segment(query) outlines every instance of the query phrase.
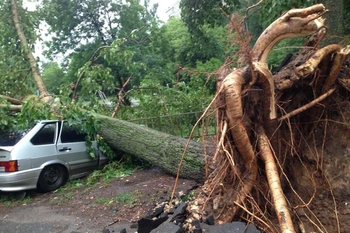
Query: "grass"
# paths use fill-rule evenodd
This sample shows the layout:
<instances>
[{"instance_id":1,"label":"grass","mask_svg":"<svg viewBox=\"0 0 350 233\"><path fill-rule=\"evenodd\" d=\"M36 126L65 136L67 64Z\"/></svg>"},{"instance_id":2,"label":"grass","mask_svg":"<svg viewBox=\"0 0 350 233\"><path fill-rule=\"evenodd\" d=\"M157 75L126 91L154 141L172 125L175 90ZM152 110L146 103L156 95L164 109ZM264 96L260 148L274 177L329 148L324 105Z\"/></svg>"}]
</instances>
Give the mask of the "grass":
<instances>
[{"instance_id":1,"label":"grass","mask_svg":"<svg viewBox=\"0 0 350 233\"><path fill-rule=\"evenodd\" d=\"M86 181L86 185L94 185L102 183L100 182L107 183L111 180L117 178L119 178L131 175L136 170L140 167L136 166L133 166L129 164L125 164L123 163L121 164L117 162L112 162L108 164L101 170L97 170L87 177Z\"/></svg>"},{"instance_id":2,"label":"grass","mask_svg":"<svg viewBox=\"0 0 350 233\"><path fill-rule=\"evenodd\" d=\"M117 161L112 161L105 166L102 170L96 170L85 179L81 179L68 181L66 185L61 187L53 192L58 194L49 202L52 204L57 204L66 202L72 199L75 194L77 189L84 187L84 190L78 192L86 193L92 188L98 185L102 187L107 186L110 181L114 179L123 177L131 175L139 167L129 163L121 163Z\"/></svg>"},{"instance_id":3,"label":"grass","mask_svg":"<svg viewBox=\"0 0 350 233\"><path fill-rule=\"evenodd\" d=\"M31 197L29 196L27 196L23 198L18 198L16 194L11 193L7 193L9 194L0 195L0 205L4 206L5 207L9 207L21 205L24 205L30 202L31 201Z\"/></svg>"}]
</instances>

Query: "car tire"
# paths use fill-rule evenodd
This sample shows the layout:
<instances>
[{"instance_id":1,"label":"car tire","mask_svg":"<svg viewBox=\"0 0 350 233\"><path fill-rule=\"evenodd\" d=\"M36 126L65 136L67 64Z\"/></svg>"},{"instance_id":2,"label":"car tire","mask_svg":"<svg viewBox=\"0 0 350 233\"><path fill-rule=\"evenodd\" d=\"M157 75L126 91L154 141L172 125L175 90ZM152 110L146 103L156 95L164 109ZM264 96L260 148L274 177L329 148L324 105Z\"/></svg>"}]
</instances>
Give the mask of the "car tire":
<instances>
[{"instance_id":1,"label":"car tire","mask_svg":"<svg viewBox=\"0 0 350 233\"><path fill-rule=\"evenodd\" d=\"M66 183L67 179L67 172L65 168L63 166L59 165L50 165L50 166L43 167L45 168L41 171L38 181L38 183L37 187L40 192L50 192L55 190Z\"/></svg>"}]
</instances>

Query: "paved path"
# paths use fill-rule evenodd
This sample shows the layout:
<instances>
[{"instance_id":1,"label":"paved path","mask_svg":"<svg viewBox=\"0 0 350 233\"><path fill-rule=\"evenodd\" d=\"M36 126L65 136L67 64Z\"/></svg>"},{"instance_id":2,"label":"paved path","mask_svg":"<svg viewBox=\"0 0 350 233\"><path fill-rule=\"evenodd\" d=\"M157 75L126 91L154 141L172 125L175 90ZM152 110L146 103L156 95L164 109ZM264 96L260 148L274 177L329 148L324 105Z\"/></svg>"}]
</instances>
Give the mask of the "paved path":
<instances>
[{"instance_id":1,"label":"paved path","mask_svg":"<svg viewBox=\"0 0 350 233\"><path fill-rule=\"evenodd\" d=\"M13 208L10 212L6 213L0 213L0 233L58 233L87 232L95 233L98 232L102 232L102 229L98 229L94 228L93 224L87 220L77 217L69 215L63 215L58 213L53 209L48 206L43 206L29 207L24 205Z\"/></svg>"}]
</instances>

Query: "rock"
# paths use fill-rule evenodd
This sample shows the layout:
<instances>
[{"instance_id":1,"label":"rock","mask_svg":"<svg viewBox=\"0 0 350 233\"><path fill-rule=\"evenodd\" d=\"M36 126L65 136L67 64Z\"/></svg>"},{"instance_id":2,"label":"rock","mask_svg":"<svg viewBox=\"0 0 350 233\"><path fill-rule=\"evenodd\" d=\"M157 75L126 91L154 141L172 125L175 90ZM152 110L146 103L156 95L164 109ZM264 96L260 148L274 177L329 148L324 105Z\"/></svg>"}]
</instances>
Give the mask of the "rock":
<instances>
[{"instance_id":1,"label":"rock","mask_svg":"<svg viewBox=\"0 0 350 233\"><path fill-rule=\"evenodd\" d=\"M151 233L182 233L183 231L182 227L179 226L172 222L168 222L167 224L163 224L158 227L157 228L152 230Z\"/></svg>"},{"instance_id":2,"label":"rock","mask_svg":"<svg viewBox=\"0 0 350 233\"><path fill-rule=\"evenodd\" d=\"M209 225L215 225L215 220L213 216L211 215L212 216L208 216L206 220L206 223Z\"/></svg>"},{"instance_id":3,"label":"rock","mask_svg":"<svg viewBox=\"0 0 350 233\"><path fill-rule=\"evenodd\" d=\"M210 233L261 233L253 224L249 224L247 225L243 222L230 222L232 223L228 223L219 225L209 225L202 223L200 224L203 231L203 232Z\"/></svg>"},{"instance_id":4,"label":"rock","mask_svg":"<svg viewBox=\"0 0 350 233\"><path fill-rule=\"evenodd\" d=\"M140 233L149 233L154 229L158 227L160 225L169 218L166 216L165 216L158 218L154 219L146 218L145 217L140 219L138 222L138 227L137 232Z\"/></svg>"},{"instance_id":5,"label":"rock","mask_svg":"<svg viewBox=\"0 0 350 233\"><path fill-rule=\"evenodd\" d=\"M105 233L126 233L126 228L122 226L118 226L114 227L108 227L104 228L102 232Z\"/></svg>"},{"instance_id":6,"label":"rock","mask_svg":"<svg viewBox=\"0 0 350 233\"><path fill-rule=\"evenodd\" d=\"M155 228L152 232L165 233L172 233L183 232L182 226L185 219L182 215L183 215L186 213L187 203L183 202L180 202L175 208L174 212L171 216L167 221L162 223L159 227ZM176 221L176 225L174 222L172 221ZM182 220L182 221L179 220L183 219Z\"/></svg>"},{"instance_id":7,"label":"rock","mask_svg":"<svg viewBox=\"0 0 350 233\"><path fill-rule=\"evenodd\" d=\"M162 205L154 209L146 214L145 218L151 219L155 217L157 217L161 214L164 213L164 208L165 204Z\"/></svg>"},{"instance_id":8,"label":"rock","mask_svg":"<svg viewBox=\"0 0 350 233\"><path fill-rule=\"evenodd\" d=\"M195 220L192 222L193 230L192 228L193 233L201 233L203 232L200 224L199 220Z\"/></svg>"},{"instance_id":9,"label":"rock","mask_svg":"<svg viewBox=\"0 0 350 233\"><path fill-rule=\"evenodd\" d=\"M168 213L164 212L160 214L158 218L167 217L168 217Z\"/></svg>"},{"instance_id":10,"label":"rock","mask_svg":"<svg viewBox=\"0 0 350 233\"><path fill-rule=\"evenodd\" d=\"M176 207L176 208L172 216L170 221L174 221L173 220L181 215L182 215L186 212L187 204L188 203L182 202Z\"/></svg>"}]
</instances>

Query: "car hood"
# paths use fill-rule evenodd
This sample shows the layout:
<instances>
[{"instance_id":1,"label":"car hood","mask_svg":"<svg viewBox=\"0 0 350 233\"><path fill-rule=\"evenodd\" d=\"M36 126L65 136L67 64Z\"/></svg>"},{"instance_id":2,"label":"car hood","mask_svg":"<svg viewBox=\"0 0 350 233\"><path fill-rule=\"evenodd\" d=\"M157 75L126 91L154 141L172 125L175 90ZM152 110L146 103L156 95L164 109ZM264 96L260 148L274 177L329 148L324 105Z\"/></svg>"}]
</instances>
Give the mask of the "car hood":
<instances>
[{"instance_id":1,"label":"car hood","mask_svg":"<svg viewBox=\"0 0 350 233\"><path fill-rule=\"evenodd\" d=\"M2 150L6 151L11 152L14 147L15 146L0 146L0 150Z\"/></svg>"}]
</instances>

